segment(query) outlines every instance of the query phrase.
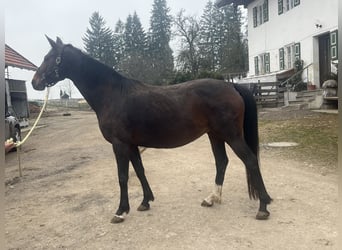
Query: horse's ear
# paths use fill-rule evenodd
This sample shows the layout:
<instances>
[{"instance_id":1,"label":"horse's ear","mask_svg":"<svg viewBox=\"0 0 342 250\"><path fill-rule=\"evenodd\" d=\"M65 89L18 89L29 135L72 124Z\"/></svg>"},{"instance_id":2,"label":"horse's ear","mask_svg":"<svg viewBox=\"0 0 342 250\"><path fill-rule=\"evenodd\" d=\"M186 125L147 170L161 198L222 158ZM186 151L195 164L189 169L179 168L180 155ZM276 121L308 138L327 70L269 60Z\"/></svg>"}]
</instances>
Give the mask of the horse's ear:
<instances>
[{"instance_id":1,"label":"horse's ear","mask_svg":"<svg viewBox=\"0 0 342 250\"><path fill-rule=\"evenodd\" d=\"M56 44L59 45L63 46L64 45L62 41L58 36L56 39Z\"/></svg>"},{"instance_id":2,"label":"horse's ear","mask_svg":"<svg viewBox=\"0 0 342 250\"><path fill-rule=\"evenodd\" d=\"M46 35L45 35L52 48L56 48L57 46L56 42L54 41Z\"/></svg>"}]
</instances>

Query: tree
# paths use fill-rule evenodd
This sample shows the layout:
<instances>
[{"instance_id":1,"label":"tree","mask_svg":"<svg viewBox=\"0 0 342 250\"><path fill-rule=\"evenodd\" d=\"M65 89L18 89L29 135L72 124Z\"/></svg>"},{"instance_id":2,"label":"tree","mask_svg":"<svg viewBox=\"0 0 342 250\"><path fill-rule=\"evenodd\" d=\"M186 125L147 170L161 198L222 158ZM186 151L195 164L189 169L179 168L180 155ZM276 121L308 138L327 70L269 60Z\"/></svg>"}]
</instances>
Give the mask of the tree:
<instances>
[{"instance_id":1,"label":"tree","mask_svg":"<svg viewBox=\"0 0 342 250\"><path fill-rule=\"evenodd\" d=\"M137 14L135 12L134 15L129 15L127 18L123 35L124 45L123 56L121 60L121 69L126 76L137 79L145 82L148 78L148 74L146 68L146 61L147 56L146 52L148 47L147 44L147 40L145 32L142 27L140 20Z\"/></svg>"},{"instance_id":2,"label":"tree","mask_svg":"<svg viewBox=\"0 0 342 250\"><path fill-rule=\"evenodd\" d=\"M118 71L122 71L121 64L124 57L125 43L124 34L125 28L125 24L119 19L116 24L115 27L113 35L113 40L114 60L114 66L113 64L114 69Z\"/></svg>"},{"instance_id":3,"label":"tree","mask_svg":"<svg viewBox=\"0 0 342 250\"><path fill-rule=\"evenodd\" d=\"M104 19L100 16L99 12L94 12L89 20L90 28L87 28L86 32L82 39L84 43L85 49L88 54L94 58L112 67L115 63L113 53L114 53L113 40L113 33L111 29L107 27Z\"/></svg>"},{"instance_id":4,"label":"tree","mask_svg":"<svg viewBox=\"0 0 342 250\"><path fill-rule=\"evenodd\" d=\"M222 14L220 10L211 2L213 1L208 1L207 5L206 5L200 20L200 39L199 43L200 57L199 65L201 71L217 71L220 67L219 53L220 49L221 35L221 26Z\"/></svg>"},{"instance_id":5,"label":"tree","mask_svg":"<svg viewBox=\"0 0 342 250\"><path fill-rule=\"evenodd\" d=\"M221 63L220 71L223 73L227 73L233 75L231 76L242 74L245 70L245 64L243 56L245 55L244 50L241 31L241 11L236 6L232 5L228 5L221 9L223 13L222 28L222 40L220 53L221 57L220 59Z\"/></svg>"},{"instance_id":6,"label":"tree","mask_svg":"<svg viewBox=\"0 0 342 250\"><path fill-rule=\"evenodd\" d=\"M195 16L185 16L184 14L185 10L181 10L176 16L174 20L174 23L176 27L176 31L175 34L180 37L181 41L181 50L178 57L178 63L180 66L181 70L185 72L190 72L194 76L198 75L199 63L198 65L199 60L198 43L199 43L200 27L198 22Z\"/></svg>"},{"instance_id":7,"label":"tree","mask_svg":"<svg viewBox=\"0 0 342 250\"><path fill-rule=\"evenodd\" d=\"M166 4L166 0L154 0L152 10L152 14L150 20L149 38L150 78L150 82L156 84L166 84L170 80L173 73L173 68L174 66L173 61L172 50L169 44L171 37L171 25L172 19L169 13L170 11Z\"/></svg>"},{"instance_id":8,"label":"tree","mask_svg":"<svg viewBox=\"0 0 342 250\"><path fill-rule=\"evenodd\" d=\"M241 31L241 11L236 6L228 5L222 8L217 8L210 0L206 6L200 22L201 29L200 42L200 69L206 71L213 71L231 76L235 76L247 71L248 67L246 62L248 61L247 56L247 40L243 38Z\"/></svg>"}]
</instances>

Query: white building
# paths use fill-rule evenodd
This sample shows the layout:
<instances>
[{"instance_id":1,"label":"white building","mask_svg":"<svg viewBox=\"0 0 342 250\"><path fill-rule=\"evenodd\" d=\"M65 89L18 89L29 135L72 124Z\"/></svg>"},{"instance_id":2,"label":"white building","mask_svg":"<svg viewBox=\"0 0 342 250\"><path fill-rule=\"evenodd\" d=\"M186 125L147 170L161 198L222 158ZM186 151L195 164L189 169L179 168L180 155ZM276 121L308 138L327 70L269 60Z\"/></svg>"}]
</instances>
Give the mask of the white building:
<instances>
[{"instance_id":1,"label":"white building","mask_svg":"<svg viewBox=\"0 0 342 250\"><path fill-rule=\"evenodd\" d=\"M296 59L303 60L303 66L308 68L302 76L304 82L315 85L319 89L325 79L329 78L332 69L331 62L337 62L337 47L338 11L338 0L328 0L324 1L320 0L217 0L216 3L219 6L232 3L239 5L244 5L248 10L248 35L249 57L249 72L246 79L242 79L246 82L269 81L278 81L282 78L287 75L293 74L294 63Z\"/></svg>"}]
</instances>

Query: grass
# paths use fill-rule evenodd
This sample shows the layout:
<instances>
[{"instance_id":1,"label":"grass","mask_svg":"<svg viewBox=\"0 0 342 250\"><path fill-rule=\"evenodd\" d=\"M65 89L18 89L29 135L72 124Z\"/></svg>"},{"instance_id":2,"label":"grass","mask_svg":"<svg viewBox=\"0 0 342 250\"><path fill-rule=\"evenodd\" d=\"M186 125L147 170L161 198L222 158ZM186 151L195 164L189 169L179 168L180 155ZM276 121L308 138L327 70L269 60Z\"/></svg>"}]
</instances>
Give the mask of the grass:
<instances>
[{"instance_id":1,"label":"grass","mask_svg":"<svg viewBox=\"0 0 342 250\"><path fill-rule=\"evenodd\" d=\"M259 125L260 143L265 144L271 142L279 142L283 141L300 143L297 147L283 148L278 152L282 155L300 161L306 162L312 164L328 167L335 170L337 167L338 143L338 119L337 115L327 114L315 114L316 115L285 119L259 119Z\"/></svg>"}]
</instances>

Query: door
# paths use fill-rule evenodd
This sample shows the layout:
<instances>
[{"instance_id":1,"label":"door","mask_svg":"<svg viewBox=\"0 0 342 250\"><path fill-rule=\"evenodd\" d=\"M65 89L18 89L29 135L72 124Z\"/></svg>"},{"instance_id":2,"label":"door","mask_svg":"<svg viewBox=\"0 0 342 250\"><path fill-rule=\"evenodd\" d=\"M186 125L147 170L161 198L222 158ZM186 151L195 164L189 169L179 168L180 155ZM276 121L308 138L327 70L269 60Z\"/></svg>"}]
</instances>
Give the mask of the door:
<instances>
[{"instance_id":1,"label":"door","mask_svg":"<svg viewBox=\"0 0 342 250\"><path fill-rule=\"evenodd\" d=\"M329 79L331 74L331 64L330 45L330 34L328 33L319 37L319 63L320 83L320 87L322 86L323 82Z\"/></svg>"}]
</instances>

